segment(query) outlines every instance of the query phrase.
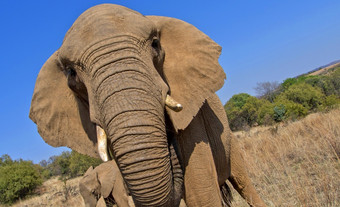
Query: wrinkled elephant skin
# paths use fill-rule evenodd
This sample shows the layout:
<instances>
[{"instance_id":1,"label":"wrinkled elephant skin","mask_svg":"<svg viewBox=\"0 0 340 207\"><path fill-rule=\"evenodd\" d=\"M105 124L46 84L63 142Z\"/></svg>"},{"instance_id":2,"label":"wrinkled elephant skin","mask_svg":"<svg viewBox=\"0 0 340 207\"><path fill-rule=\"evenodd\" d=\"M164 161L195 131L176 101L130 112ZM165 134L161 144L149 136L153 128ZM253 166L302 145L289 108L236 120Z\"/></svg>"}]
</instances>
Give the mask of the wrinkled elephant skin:
<instances>
[{"instance_id":1,"label":"wrinkled elephant skin","mask_svg":"<svg viewBox=\"0 0 340 207\"><path fill-rule=\"evenodd\" d=\"M48 59L39 72L34 90L29 116L37 125L39 133L47 143L55 147L66 146L81 153L94 157L100 157L104 160L114 159L98 168L105 170L90 170L85 176L81 184L81 190L87 206L97 205L98 199L102 197L98 205L103 204L103 199L111 194L121 206L127 206L127 196L117 197L125 184L136 206L179 206L182 196L188 206L223 206L225 196L221 196L220 190L226 179L230 179L233 185L250 204L256 206L265 206L247 176L238 148L233 149L233 139L223 107L215 92L224 85L225 74L218 61L221 50L220 46L191 24L174 18L155 16L146 16L122 6L110 4L102 4L89 9L79 16L67 33L60 48Z\"/></svg>"}]
</instances>

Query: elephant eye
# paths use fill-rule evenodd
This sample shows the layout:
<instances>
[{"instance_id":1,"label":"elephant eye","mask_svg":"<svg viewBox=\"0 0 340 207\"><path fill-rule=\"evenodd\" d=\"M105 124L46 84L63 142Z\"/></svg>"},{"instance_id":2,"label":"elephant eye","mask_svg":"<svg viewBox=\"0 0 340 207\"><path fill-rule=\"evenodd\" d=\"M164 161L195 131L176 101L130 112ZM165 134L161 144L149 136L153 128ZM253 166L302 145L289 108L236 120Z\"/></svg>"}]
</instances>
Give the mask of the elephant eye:
<instances>
[{"instance_id":1,"label":"elephant eye","mask_svg":"<svg viewBox=\"0 0 340 207\"><path fill-rule=\"evenodd\" d=\"M160 44L159 39L155 38L156 39L153 39L152 43L152 47L157 50L160 48Z\"/></svg>"},{"instance_id":2,"label":"elephant eye","mask_svg":"<svg viewBox=\"0 0 340 207\"><path fill-rule=\"evenodd\" d=\"M68 66L67 71L68 76L75 77L77 74L75 70L73 68L69 67Z\"/></svg>"}]
</instances>

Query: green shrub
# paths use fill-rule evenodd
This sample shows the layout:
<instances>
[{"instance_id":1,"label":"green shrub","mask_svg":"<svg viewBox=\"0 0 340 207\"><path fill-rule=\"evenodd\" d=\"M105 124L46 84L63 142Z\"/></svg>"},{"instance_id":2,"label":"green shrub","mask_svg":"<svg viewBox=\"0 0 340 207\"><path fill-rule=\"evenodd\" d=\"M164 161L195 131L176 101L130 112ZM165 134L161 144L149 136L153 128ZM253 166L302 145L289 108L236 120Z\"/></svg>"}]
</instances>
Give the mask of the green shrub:
<instances>
[{"instance_id":1,"label":"green shrub","mask_svg":"<svg viewBox=\"0 0 340 207\"><path fill-rule=\"evenodd\" d=\"M21 161L15 161L9 164L3 165L0 166L0 202L4 204L10 204L19 199L19 198L23 198L28 195L31 194L36 187L42 184L41 176L38 171L34 165L31 161L25 161L19 160Z\"/></svg>"},{"instance_id":2,"label":"green shrub","mask_svg":"<svg viewBox=\"0 0 340 207\"><path fill-rule=\"evenodd\" d=\"M334 95L329 95L331 96L327 96L324 101L323 104L323 110L333 109L340 106L340 98L338 96Z\"/></svg>"},{"instance_id":3,"label":"green shrub","mask_svg":"<svg viewBox=\"0 0 340 207\"><path fill-rule=\"evenodd\" d=\"M288 100L301 105L309 110L313 110L318 108L320 104L322 104L323 100L325 96L324 95L319 88L311 86L311 85L304 83L300 83L290 86L287 90L280 94L275 102L284 101Z\"/></svg>"},{"instance_id":4,"label":"green shrub","mask_svg":"<svg viewBox=\"0 0 340 207\"><path fill-rule=\"evenodd\" d=\"M285 79L281 85L282 89L285 90L286 90L291 86L297 83L297 79L295 78L287 78L286 81Z\"/></svg>"},{"instance_id":5,"label":"green shrub","mask_svg":"<svg viewBox=\"0 0 340 207\"><path fill-rule=\"evenodd\" d=\"M228 117L229 121L229 125L230 127L233 131L238 130L245 129L245 128L253 126L257 124L257 122L259 114L259 109L261 108L262 104L263 101L268 102L270 101L265 100L260 100L255 97L248 95L250 94L240 93L242 94L237 94L232 97L225 105L224 107Z\"/></svg>"},{"instance_id":6,"label":"green shrub","mask_svg":"<svg viewBox=\"0 0 340 207\"><path fill-rule=\"evenodd\" d=\"M74 177L83 175L90 166L96 167L97 166L102 163L102 160L97 158L93 158L89 156L81 154L75 151L73 151L71 153L69 169L70 168L71 177Z\"/></svg>"},{"instance_id":7,"label":"green shrub","mask_svg":"<svg viewBox=\"0 0 340 207\"><path fill-rule=\"evenodd\" d=\"M239 94L233 95L231 99L226 103L225 107L226 111L228 107L232 108L236 108L234 107L241 109L243 107L247 100L250 96L249 94L245 93L241 93Z\"/></svg>"},{"instance_id":8,"label":"green shrub","mask_svg":"<svg viewBox=\"0 0 340 207\"><path fill-rule=\"evenodd\" d=\"M1 156L0 159L0 166L9 165L9 164L13 164L13 161L8 154L5 154Z\"/></svg>"},{"instance_id":9,"label":"green shrub","mask_svg":"<svg viewBox=\"0 0 340 207\"><path fill-rule=\"evenodd\" d=\"M327 77L329 77L329 81L331 85L332 85L334 89L334 93L331 93L338 96L339 98L340 96L340 67L339 67L329 76Z\"/></svg>"},{"instance_id":10,"label":"green shrub","mask_svg":"<svg viewBox=\"0 0 340 207\"><path fill-rule=\"evenodd\" d=\"M275 102L275 106L279 106L283 105L285 109L284 119L286 119L295 120L299 118L304 117L308 114L308 109L303 106L303 105L289 100L285 100L281 99L282 100L278 100Z\"/></svg>"},{"instance_id":11,"label":"green shrub","mask_svg":"<svg viewBox=\"0 0 340 207\"><path fill-rule=\"evenodd\" d=\"M258 115L259 108L261 107L261 101L255 97L251 96L246 100L246 102L242 108L241 112L241 116L243 116L247 123L247 125L251 127L257 123Z\"/></svg>"},{"instance_id":12,"label":"green shrub","mask_svg":"<svg viewBox=\"0 0 340 207\"><path fill-rule=\"evenodd\" d=\"M286 110L284 105L282 104L278 105L280 106L275 106L273 112L274 110L273 118L276 122L280 122L284 120L285 118Z\"/></svg>"},{"instance_id":13,"label":"green shrub","mask_svg":"<svg viewBox=\"0 0 340 207\"><path fill-rule=\"evenodd\" d=\"M257 123L260 125L271 125L275 123L274 118L274 104L273 104L266 100L261 100L261 105L259 109L258 110L258 114Z\"/></svg>"},{"instance_id":14,"label":"green shrub","mask_svg":"<svg viewBox=\"0 0 340 207\"><path fill-rule=\"evenodd\" d=\"M243 129L246 125L247 127L247 119L242 115L242 109L250 95L245 93L241 93L233 96L232 97L225 105L224 108L228 117L229 121L229 125L230 127L233 131Z\"/></svg>"},{"instance_id":15,"label":"green shrub","mask_svg":"<svg viewBox=\"0 0 340 207\"><path fill-rule=\"evenodd\" d=\"M54 156L50 157L48 161L43 160L39 163L41 167L40 172L44 178L48 178L52 176L62 176L59 178L63 180L78 176L83 175L90 166L97 167L102 161L97 158L93 158L89 156L78 153L75 151L69 152L71 151L64 151L58 156Z\"/></svg>"}]
</instances>

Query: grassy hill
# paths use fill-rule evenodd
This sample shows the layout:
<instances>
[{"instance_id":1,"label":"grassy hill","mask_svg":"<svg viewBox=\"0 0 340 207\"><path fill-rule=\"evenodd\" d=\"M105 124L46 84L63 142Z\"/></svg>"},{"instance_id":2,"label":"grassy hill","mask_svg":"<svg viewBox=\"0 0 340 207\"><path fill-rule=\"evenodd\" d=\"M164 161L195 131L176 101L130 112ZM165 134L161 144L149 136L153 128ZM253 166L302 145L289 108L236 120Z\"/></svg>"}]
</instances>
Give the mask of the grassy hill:
<instances>
[{"instance_id":1,"label":"grassy hill","mask_svg":"<svg viewBox=\"0 0 340 207\"><path fill-rule=\"evenodd\" d=\"M233 131L242 130L260 125L271 125L282 121L297 120L303 118L307 115L317 112L325 111L340 107L340 62L335 62L326 66L294 78L287 78L282 83L274 82L266 82L258 83L254 89L258 92L256 97L245 93L241 93L233 95L224 106L226 112L229 120L230 127Z\"/></svg>"},{"instance_id":2,"label":"grassy hill","mask_svg":"<svg viewBox=\"0 0 340 207\"><path fill-rule=\"evenodd\" d=\"M338 61L334 61L328 64L315 69L307 73L309 75L323 75L328 73L334 71L335 68L340 67L340 60L336 60Z\"/></svg>"},{"instance_id":3,"label":"grassy hill","mask_svg":"<svg viewBox=\"0 0 340 207\"><path fill-rule=\"evenodd\" d=\"M243 155L245 159L249 174L256 188L268 206L334 206L340 206L340 119L340 110L336 109L328 113L318 113L312 114L299 121L287 123L281 123L277 125L269 127L256 127L246 132L242 131L234 133L240 143ZM69 180L66 184L56 178L54 178L44 183L39 191L41 195L22 201L17 202L14 207L28 206L85 206L79 193L78 184L80 178ZM232 206L248 206L239 195L233 190L234 201Z\"/></svg>"},{"instance_id":4,"label":"grassy hill","mask_svg":"<svg viewBox=\"0 0 340 207\"><path fill-rule=\"evenodd\" d=\"M340 110L336 109L328 113L318 113L312 114L299 121L277 125L270 127L256 127L247 132L235 132L241 144L244 157L246 161L250 176L257 189L268 206L340 206L340 115ZM235 206L247 206L241 198L234 192Z\"/></svg>"}]
</instances>

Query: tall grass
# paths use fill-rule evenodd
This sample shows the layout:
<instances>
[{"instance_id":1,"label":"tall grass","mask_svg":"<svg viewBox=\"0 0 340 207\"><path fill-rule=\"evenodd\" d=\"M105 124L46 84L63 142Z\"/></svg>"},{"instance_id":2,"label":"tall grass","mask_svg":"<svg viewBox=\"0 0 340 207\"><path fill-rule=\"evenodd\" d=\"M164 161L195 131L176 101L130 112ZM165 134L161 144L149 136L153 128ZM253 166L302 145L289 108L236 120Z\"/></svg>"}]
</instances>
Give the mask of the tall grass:
<instances>
[{"instance_id":1,"label":"tall grass","mask_svg":"<svg viewBox=\"0 0 340 207\"><path fill-rule=\"evenodd\" d=\"M248 132L237 132L235 134L239 141L245 160L249 174L256 188L268 206L340 206L340 109L325 113L312 114L302 120L295 122L267 128L262 127L253 129ZM247 206L234 190L234 206Z\"/></svg>"}]
</instances>

